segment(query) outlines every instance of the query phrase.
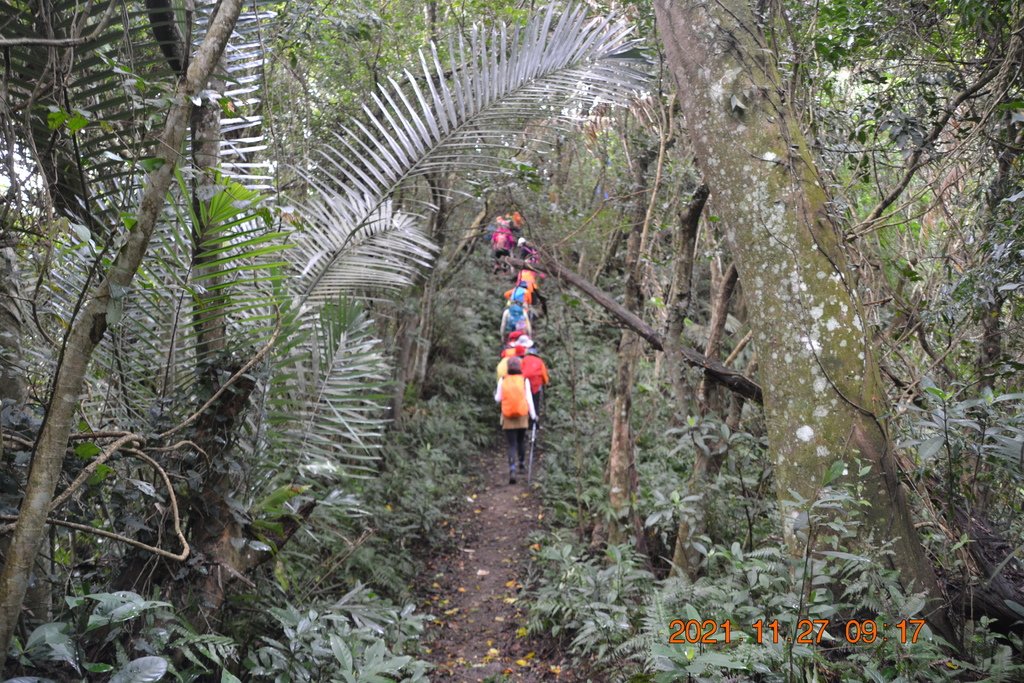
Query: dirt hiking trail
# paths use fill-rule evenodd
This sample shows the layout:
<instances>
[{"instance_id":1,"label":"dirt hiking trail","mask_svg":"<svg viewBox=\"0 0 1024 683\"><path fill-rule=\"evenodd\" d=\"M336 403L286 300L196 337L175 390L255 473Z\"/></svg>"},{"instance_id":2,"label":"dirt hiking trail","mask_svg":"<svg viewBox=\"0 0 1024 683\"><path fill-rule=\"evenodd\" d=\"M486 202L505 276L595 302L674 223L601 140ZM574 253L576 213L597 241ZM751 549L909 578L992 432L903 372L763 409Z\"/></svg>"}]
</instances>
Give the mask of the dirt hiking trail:
<instances>
[{"instance_id":1,"label":"dirt hiking trail","mask_svg":"<svg viewBox=\"0 0 1024 683\"><path fill-rule=\"evenodd\" d=\"M506 681L573 681L569 668L557 653L543 652L544 645L526 637L525 616L519 601L530 552L528 535L541 524L542 514L540 503L524 472L517 473L517 484L509 484L504 451L496 449L480 458L474 483L467 490L464 510L450 522L449 531L457 546L453 554L430 561L424 583L427 588L424 609L435 615L424 640L430 652L424 657L436 665L430 680L499 683ZM539 470L539 460L534 461L534 484Z\"/></svg>"}]
</instances>

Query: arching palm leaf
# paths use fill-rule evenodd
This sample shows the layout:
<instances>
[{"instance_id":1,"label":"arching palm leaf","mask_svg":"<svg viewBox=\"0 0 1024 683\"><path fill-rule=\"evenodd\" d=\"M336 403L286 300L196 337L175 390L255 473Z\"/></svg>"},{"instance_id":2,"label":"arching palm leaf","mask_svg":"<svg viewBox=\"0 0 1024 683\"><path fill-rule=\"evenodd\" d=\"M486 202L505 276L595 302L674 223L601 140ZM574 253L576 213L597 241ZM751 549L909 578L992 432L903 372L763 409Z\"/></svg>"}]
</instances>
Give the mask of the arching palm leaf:
<instances>
[{"instance_id":1,"label":"arching palm leaf","mask_svg":"<svg viewBox=\"0 0 1024 683\"><path fill-rule=\"evenodd\" d=\"M397 188L410 179L441 171L499 170L501 154L529 121L558 119L602 101L622 101L639 88L645 77L631 68L626 55L633 47L628 24L615 18L589 18L580 6L559 13L553 4L520 28L474 29L468 42L449 45L446 69L435 46L420 55L421 77L407 72L404 86L392 80L372 97L373 106L364 107L365 120L352 125L321 153L319 167L306 176L315 195L299 208L305 224L290 255L298 275L295 287L298 301L314 308L344 295L365 295L375 289L405 287L437 251L417 227L418 215L396 210L391 198ZM286 429L293 435L290 442L315 461L329 462L363 444L353 436L363 429L348 420L365 420L367 413L347 411L356 385L343 382L354 366L334 362L335 353L324 348L323 336L308 329L309 339L318 343L307 352L310 358L332 359L308 366L322 374L306 388L307 402L316 409ZM430 206L411 204L418 209L429 212Z\"/></svg>"},{"instance_id":2,"label":"arching palm leaf","mask_svg":"<svg viewBox=\"0 0 1024 683\"><path fill-rule=\"evenodd\" d=\"M631 27L619 18L589 18L581 6L560 13L555 4L530 19L526 27L510 30L504 24L490 32L475 28L467 45L462 41L450 45L447 69L434 46L421 56L422 78L407 72L404 87L393 80L372 97L373 107L365 106L366 121L345 129L336 146L326 147L312 183L319 195L303 207L308 241L321 246L321 254L302 253L319 264L300 282L302 296L323 301L339 294L335 270L342 268L362 233L380 233L378 210L405 180L439 170L493 168L499 152L520 131L525 121L566 116L569 103L582 108L601 101L620 101L637 89L645 78L629 66Z\"/></svg>"}]
</instances>

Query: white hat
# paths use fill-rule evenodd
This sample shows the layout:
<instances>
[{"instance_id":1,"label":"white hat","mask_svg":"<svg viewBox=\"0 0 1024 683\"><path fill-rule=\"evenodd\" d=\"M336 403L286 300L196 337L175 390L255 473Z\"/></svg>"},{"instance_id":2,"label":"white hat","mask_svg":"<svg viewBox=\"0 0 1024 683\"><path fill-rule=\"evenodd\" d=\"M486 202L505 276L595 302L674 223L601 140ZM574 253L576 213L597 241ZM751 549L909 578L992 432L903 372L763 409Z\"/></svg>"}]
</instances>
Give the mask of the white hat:
<instances>
[{"instance_id":1,"label":"white hat","mask_svg":"<svg viewBox=\"0 0 1024 683\"><path fill-rule=\"evenodd\" d=\"M517 243L517 246L522 246L526 243L526 239L524 237L520 237Z\"/></svg>"},{"instance_id":2,"label":"white hat","mask_svg":"<svg viewBox=\"0 0 1024 683\"><path fill-rule=\"evenodd\" d=\"M528 349L532 347L534 343L527 334L523 334L516 339L513 343L517 346L521 346Z\"/></svg>"}]
</instances>

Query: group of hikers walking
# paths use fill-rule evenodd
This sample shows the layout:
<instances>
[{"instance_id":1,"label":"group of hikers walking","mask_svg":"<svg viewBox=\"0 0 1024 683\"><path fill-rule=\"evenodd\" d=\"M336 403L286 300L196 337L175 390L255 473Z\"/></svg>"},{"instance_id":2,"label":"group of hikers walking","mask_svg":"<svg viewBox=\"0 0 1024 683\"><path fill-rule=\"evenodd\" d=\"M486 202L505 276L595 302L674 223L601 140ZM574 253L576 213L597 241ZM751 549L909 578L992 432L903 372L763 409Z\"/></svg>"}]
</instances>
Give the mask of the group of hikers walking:
<instances>
[{"instance_id":1,"label":"group of hikers walking","mask_svg":"<svg viewBox=\"0 0 1024 683\"><path fill-rule=\"evenodd\" d=\"M501 348L496 372L497 382L494 398L501 408L501 425L506 441L510 484L516 483L517 472L531 475L533 455L545 387L549 382L548 368L539 354L534 336L535 302L546 316L546 303L538 289L544 275L533 268L539 258L537 252L520 234L523 220L519 212L515 211L495 219L491 239L495 274L514 273L512 288L504 292L504 307L500 322ZM508 261L516 247L524 267L514 268ZM526 464L527 446L530 450L530 463Z\"/></svg>"}]
</instances>

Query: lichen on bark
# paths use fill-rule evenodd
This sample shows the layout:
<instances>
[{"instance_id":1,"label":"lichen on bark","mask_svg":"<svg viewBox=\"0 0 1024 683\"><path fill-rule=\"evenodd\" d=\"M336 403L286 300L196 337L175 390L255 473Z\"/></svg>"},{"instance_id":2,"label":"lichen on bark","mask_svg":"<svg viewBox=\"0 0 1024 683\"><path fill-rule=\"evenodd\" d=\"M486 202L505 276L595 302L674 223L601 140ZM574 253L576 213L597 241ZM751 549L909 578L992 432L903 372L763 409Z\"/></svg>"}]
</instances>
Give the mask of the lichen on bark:
<instances>
[{"instance_id":1,"label":"lichen on bark","mask_svg":"<svg viewBox=\"0 0 1024 683\"><path fill-rule=\"evenodd\" d=\"M725 226L725 240L739 271L760 355L769 446L776 463L775 474L783 510L793 511L787 500L813 500L820 492L825 473L836 460L852 463L860 458L873 464L862 487L870 504L863 536L894 541L895 562L907 587L929 592L934 610L941 608L941 591L915 532L904 495L898 485L888 437L881 417L885 411L875 360L858 300L850 279L813 156L783 96L785 86L751 7L745 0L720 0L716 3L656 1L655 10L669 65L679 86L683 117L691 135L699 166L712 194L710 204ZM787 512L781 522L792 531ZM935 621L945 621L936 611Z\"/></svg>"}]
</instances>

